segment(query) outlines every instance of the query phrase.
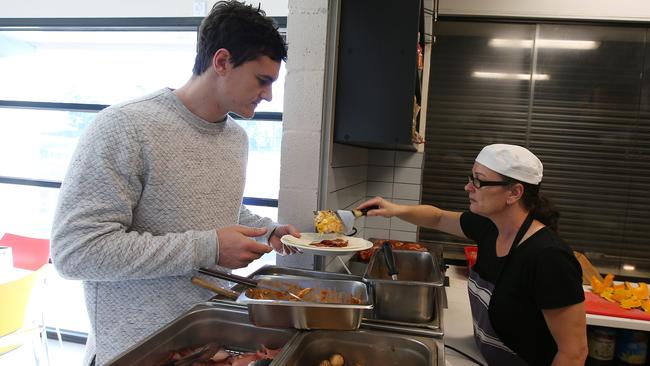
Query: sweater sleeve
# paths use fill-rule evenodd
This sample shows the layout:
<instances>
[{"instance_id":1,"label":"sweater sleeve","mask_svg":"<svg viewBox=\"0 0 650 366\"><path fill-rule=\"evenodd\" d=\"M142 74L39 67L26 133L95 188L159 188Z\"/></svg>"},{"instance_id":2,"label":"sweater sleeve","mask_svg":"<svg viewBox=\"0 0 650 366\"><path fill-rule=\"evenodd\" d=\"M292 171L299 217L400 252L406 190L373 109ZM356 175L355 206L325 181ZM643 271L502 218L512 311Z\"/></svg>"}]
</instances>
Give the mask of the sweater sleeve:
<instances>
[{"instance_id":1,"label":"sweater sleeve","mask_svg":"<svg viewBox=\"0 0 650 366\"><path fill-rule=\"evenodd\" d=\"M108 108L97 115L80 140L61 188L53 225L51 240L53 264L65 278L98 281L145 279L186 274L198 266L214 264L218 246L216 230L194 231L156 235L146 232L130 231L135 210L143 188L143 165L140 142L136 130L127 117L116 108Z\"/></svg>"},{"instance_id":2,"label":"sweater sleeve","mask_svg":"<svg viewBox=\"0 0 650 366\"><path fill-rule=\"evenodd\" d=\"M267 227L267 232L262 236L255 239L259 242L267 243L270 235L275 227L280 226L275 223L269 218L260 216L255 214L249 210L246 206L242 204L240 209L239 218L239 224L252 227Z\"/></svg>"}]
</instances>

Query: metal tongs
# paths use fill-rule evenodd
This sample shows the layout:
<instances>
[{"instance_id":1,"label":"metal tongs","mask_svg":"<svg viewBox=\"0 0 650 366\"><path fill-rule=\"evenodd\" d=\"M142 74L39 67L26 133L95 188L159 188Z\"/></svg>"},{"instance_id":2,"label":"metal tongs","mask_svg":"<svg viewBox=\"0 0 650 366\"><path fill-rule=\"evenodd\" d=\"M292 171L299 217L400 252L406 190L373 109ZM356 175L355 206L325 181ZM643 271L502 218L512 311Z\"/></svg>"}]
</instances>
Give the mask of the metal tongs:
<instances>
[{"instance_id":1,"label":"metal tongs","mask_svg":"<svg viewBox=\"0 0 650 366\"><path fill-rule=\"evenodd\" d=\"M199 273L229 281L244 285L244 286L261 288L281 292L286 293L293 298L298 301L306 301L301 297L284 288L272 285L267 282L255 280L230 273L220 271L203 267L198 269Z\"/></svg>"}]
</instances>

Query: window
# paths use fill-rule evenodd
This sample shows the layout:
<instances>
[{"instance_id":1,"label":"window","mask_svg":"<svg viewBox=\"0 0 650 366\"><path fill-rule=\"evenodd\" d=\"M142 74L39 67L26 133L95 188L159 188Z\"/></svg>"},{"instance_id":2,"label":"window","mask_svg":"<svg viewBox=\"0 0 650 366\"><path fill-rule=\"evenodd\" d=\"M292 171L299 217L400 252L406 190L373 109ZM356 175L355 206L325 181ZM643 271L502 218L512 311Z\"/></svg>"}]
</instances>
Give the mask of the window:
<instances>
[{"instance_id":1,"label":"window","mask_svg":"<svg viewBox=\"0 0 650 366\"><path fill-rule=\"evenodd\" d=\"M573 24L482 22L464 22L451 19L438 23L437 40L432 49L427 124L427 141L422 202L453 210L468 210L468 200L463 188L475 157L484 145L492 143L512 143L530 147L544 163L543 191L549 195L560 211L559 233L573 249L585 252L604 271L646 277L650 271L650 259L645 231L650 224L647 213L650 208L647 190L650 185L650 122L649 114L650 66L649 30L641 27L592 24ZM444 242L451 251L463 242L430 230L420 229L421 240ZM637 268L634 273L622 272L624 264L631 264Z\"/></svg>"},{"instance_id":2,"label":"window","mask_svg":"<svg viewBox=\"0 0 650 366\"><path fill-rule=\"evenodd\" d=\"M80 135L99 111L109 105L147 94L165 87L179 88L190 77L194 61L199 18L122 18L106 19L0 19L0 134L3 138L0 144L0 203L0 233L9 232L30 236L49 238L59 188ZM279 183L283 96L285 68L283 63L278 81L273 84L273 101L260 103L253 120L235 119L249 134L250 148L244 202L253 212L277 220L277 204ZM83 312L83 302L71 304L81 309L68 309L73 316L66 319L63 313L56 325L73 331L87 331L87 324L79 324L79 311ZM82 289L54 277L50 284L67 292ZM282 33L287 18L276 18ZM265 263L275 263L274 254L264 257ZM67 308L53 304L56 309Z\"/></svg>"}]
</instances>

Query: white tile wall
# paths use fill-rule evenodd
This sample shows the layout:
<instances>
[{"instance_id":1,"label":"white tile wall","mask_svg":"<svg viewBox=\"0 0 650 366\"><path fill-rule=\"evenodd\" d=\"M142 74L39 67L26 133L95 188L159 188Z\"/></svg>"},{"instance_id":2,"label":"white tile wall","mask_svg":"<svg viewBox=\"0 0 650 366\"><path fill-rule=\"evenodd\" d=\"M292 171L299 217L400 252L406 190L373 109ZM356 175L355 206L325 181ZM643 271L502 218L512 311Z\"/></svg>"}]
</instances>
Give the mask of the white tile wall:
<instances>
[{"instance_id":1,"label":"white tile wall","mask_svg":"<svg viewBox=\"0 0 650 366\"><path fill-rule=\"evenodd\" d=\"M417 232L403 231L394 230L390 230L389 239L394 240L403 241L416 242L417 240Z\"/></svg>"},{"instance_id":2,"label":"white tile wall","mask_svg":"<svg viewBox=\"0 0 650 366\"><path fill-rule=\"evenodd\" d=\"M375 150L339 144L332 144L332 157L328 171L327 204L327 209L353 209L369 197L380 196L403 203L418 203L420 198L422 154L382 150ZM355 224L359 231L356 236L368 238L386 238L410 241L415 241L417 236L417 227L396 218L367 217L358 219ZM345 271L339 260L335 258L326 258L326 270L342 272ZM341 258L345 260L350 258Z\"/></svg>"},{"instance_id":3,"label":"white tile wall","mask_svg":"<svg viewBox=\"0 0 650 366\"><path fill-rule=\"evenodd\" d=\"M395 183L393 186L393 192L392 197L411 200L420 201L421 195L421 184L415 184Z\"/></svg>"},{"instance_id":4,"label":"white tile wall","mask_svg":"<svg viewBox=\"0 0 650 366\"><path fill-rule=\"evenodd\" d=\"M370 217L366 217L365 222L365 227L368 228L381 229L385 229L387 230L391 228L390 221L392 220L389 218L382 217L376 216L372 216Z\"/></svg>"},{"instance_id":5,"label":"white tile wall","mask_svg":"<svg viewBox=\"0 0 650 366\"><path fill-rule=\"evenodd\" d=\"M362 183L365 184L368 166L364 165L360 165L356 166L348 166L335 168L333 167L329 169L328 180L328 192L341 189Z\"/></svg>"},{"instance_id":6,"label":"white tile wall","mask_svg":"<svg viewBox=\"0 0 650 366\"><path fill-rule=\"evenodd\" d=\"M422 169L418 168L400 167L395 167L394 182L399 183L417 184L421 184Z\"/></svg>"},{"instance_id":7,"label":"white tile wall","mask_svg":"<svg viewBox=\"0 0 650 366\"><path fill-rule=\"evenodd\" d=\"M410 152L398 151L396 154L396 159L395 166L404 167L416 168L421 169L423 168L423 161L424 153L414 153Z\"/></svg>"},{"instance_id":8,"label":"white tile wall","mask_svg":"<svg viewBox=\"0 0 650 366\"><path fill-rule=\"evenodd\" d=\"M395 163L396 152L388 150L369 150L368 155L368 165L376 165L394 167Z\"/></svg>"},{"instance_id":9,"label":"white tile wall","mask_svg":"<svg viewBox=\"0 0 650 366\"><path fill-rule=\"evenodd\" d=\"M381 182L377 182L367 181L367 194L369 197L380 196L386 198L392 198L393 188L394 183Z\"/></svg>"},{"instance_id":10,"label":"white tile wall","mask_svg":"<svg viewBox=\"0 0 650 366\"><path fill-rule=\"evenodd\" d=\"M368 166L367 177L367 181L384 182L394 182L394 175L395 169L394 167L378 166Z\"/></svg>"},{"instance_id":11,"label":"white tile wall","mask_svg":"<svg viewBox=\"0 0 650 366\"><path fill-rule=\"evenodd\" d=\"M368 166L368 158L369 150L357 147L347 145L339 144L334 143L332 147L331 162L331 167L359 166L363 165L364 166Z\"/></svg>"},{"instance_id":12,"label":"white tile wall","mask_svg":"<svg viewBox=\"0 0 650 366\"><path fill-rule=\"evenodd\" d=\"M367 198L381 196L394 202L402 204L416 204L420 203L423 160L423 153L396 151L368 150ZM418 227L397 218L368 217L365 222L364 238L386 238L405 241L417 241L417 235Z\"/></svg>"}]
</instances>

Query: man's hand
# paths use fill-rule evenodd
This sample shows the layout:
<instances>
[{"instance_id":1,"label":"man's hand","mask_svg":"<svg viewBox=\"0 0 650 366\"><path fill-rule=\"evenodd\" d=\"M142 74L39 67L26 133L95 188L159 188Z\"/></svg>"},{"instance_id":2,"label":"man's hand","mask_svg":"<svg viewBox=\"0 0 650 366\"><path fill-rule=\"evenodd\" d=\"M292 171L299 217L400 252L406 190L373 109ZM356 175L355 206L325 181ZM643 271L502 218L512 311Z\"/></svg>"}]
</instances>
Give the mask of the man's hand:
<instances>
[{"instance_id":1,"label":"man's hand","mask_svg":"<svg viewBox=\"0 0 650 366\"><path fill-rule=\"evenodd\" d=\"M280 238L285 235L289 234L295 237L301 237L300 232L296 228L289 224L285 225L276 227L272 234L269 238L268 242L278 254L283 255L292 254L300 252L298 249L290 246L287 246L281 243Z\"/></svg>"},{"instance_id":2,"label":"man's hand","mask_svg":"<svg viewBox=\"0 0 650 366\"><path fill-rule=\"evenodd\" d=\"M261 236L265 234L267 230L266 228L255 228L238 225L234 225L217 230L217 234L219 243L219 254L218 265L234 269L245 267L251 262L261 257L262 255L271 251L271 247L257 242L252 238Z\"/></svg>"}]
</instances>

